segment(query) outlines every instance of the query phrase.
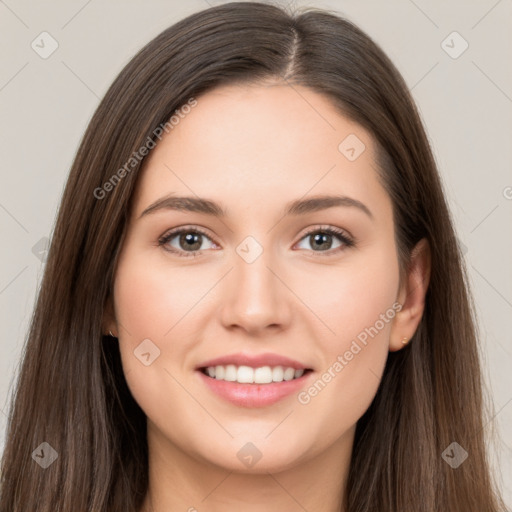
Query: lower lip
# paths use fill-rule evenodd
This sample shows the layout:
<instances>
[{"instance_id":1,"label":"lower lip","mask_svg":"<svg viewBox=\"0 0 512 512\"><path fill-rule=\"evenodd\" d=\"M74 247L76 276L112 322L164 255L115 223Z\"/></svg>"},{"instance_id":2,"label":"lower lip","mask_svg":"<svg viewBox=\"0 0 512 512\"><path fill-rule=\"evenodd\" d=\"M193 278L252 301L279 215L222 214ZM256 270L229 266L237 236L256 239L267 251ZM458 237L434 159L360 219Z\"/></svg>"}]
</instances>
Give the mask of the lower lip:
<instances>
[{"instance_id":1,"label":"lower lip","mask_svg":"<svg viewBox=\"0 0 512 512\"><path fill-rule=\"evenodd\" d=\"M208 376L198 369L197 372L203 381L214 393L237 406L244 407L262 407L271 405L288 396L299 391L304 385L306 381L313 372L309 371L298 378L286 381L264 384L245 384L215 379Z\"/></svg>"}]
</instances>

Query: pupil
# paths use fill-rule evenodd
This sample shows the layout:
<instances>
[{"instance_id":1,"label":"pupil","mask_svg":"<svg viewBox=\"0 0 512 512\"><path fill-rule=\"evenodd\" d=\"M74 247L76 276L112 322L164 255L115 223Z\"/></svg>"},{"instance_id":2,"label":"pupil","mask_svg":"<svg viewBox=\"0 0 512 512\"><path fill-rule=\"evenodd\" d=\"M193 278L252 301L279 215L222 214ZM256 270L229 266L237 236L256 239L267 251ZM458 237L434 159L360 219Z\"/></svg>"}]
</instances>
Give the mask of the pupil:
<instances>
[{"instance_id":1,"label":"pupil","mask_svg":"<svg viewBox=\"0 0 512 512\"><path fill-rule=\"evenodd\" d=\"M331 235L324 233L318 233L314 235L314 239L315 243L316 244L320 245L320 248L323 244L327 244L328 247L324 247L322 248L329 249L331 244L326 242L326 238L328 241L330 236L331 238Z\"/></svg>"},{"instance_id":2,"label":"pupil","mask_svg":"<svg viewBox=\"0 0 512 512\"><path fill-rule=\"evenodd\" d=\"M202 235L200 234L196 234L186 233L188 234L181 235L180 240L182 242L186 242L185 246L192 250L198 250L201 245L201 239ZM193 246L197 244L197 247Z\"/></svg>"}]
</instances>

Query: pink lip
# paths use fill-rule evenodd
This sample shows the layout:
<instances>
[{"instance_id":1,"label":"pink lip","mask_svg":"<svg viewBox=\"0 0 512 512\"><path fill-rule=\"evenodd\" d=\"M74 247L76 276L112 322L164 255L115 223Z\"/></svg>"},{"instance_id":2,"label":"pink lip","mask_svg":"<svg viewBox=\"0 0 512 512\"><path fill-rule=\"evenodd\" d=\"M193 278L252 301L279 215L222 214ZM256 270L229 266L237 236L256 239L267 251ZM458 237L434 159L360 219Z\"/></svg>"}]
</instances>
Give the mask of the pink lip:
<instances>
[{"instance_id":1,"label":"pink lip","mask_svg":"<svg viewBox=\"0 0 512 512\"><path fill-rule=\"evenodd\" d=\"M252 355L241 353L237 353L212 359L204 362L195 367L198 369L212 366L232 364L238 366L244 365L254 368L265 366L276 366L291 367L297 369L308 369L308 367L297 361L284 356L272 353L265 353L257 355Z\"/></svg>"},{"instance_id":2,"label":"pink lip","mask_svg":"<svg viewBox=\"0 0 512 512\"><path fill-rule=\"evenodd\" d=\"M307 372L299 378L287 381L264 384L244 384L215 379L210 377L199 370L196 372L201 380L208 386L210 390L226 400L237 406L244 407L262 407L270 405L290 395L299 391L314 372Z\"/></svg>"}]
</instances>

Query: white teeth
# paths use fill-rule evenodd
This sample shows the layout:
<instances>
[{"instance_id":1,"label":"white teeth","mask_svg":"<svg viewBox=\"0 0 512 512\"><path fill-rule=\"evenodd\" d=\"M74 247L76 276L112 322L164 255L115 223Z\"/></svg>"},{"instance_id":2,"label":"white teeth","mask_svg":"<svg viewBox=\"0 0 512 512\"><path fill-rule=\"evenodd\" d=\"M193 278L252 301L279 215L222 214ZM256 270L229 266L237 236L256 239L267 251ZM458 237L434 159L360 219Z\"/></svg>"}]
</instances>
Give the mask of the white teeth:
<instances>
[{"instance_id":1,"label":"white teeth","mask_svg":"<svg viewBox=\"0 0 512 512\"><path fill-rule=\"evenodd\" d=\"M240 383L253 383L254 381L254 372L253 368L246 366L239 366L237 372L237 376L236 381Z\"/></svg>"},{"instance_id":2,"label":"white teeth","mask_svg":"<svg viewBox=\"0 0 512 512\"><path fill-rule=\"evenodd\" d=\"M224 380L229 381L236 381L237 379L237 369L235 365L227 365L225 370L224 379Z\"/></svg>"},{"instance_id":3,"label":"white teeth","mask_svg":"<svg viewBox=\"0 0 512 512\"><path fill-rule=\"evenodd\" d=\"M221 380L224 380L225 374L225 367L220 365L215 367L215 378L217 378Z\"/></svg>"},{"instance_id":4,"label":"white teeth","mask_svg":"<svg viewBox=\"0 0 512 512\"><path fill-rule=\"evenodd\" d=\"M273 377L272 370L269 366L265 366L265 367L256 368L254 371L254 382L257 383L269 383L273 381Z\"/></svg>"},{"instance_id":5,"label":"white teeth","mask_svg":"<svg viewBox=\"0 0 512 512\"><path fill-rule=\"evenodd\" d=\"M295 374L295 369L293 368L286 368L284 372L284 380L288 381L293 379Z\"/></svg>"},{"instance_id":6,"label":"white teeth","mask_svg":"<svg viewBox=\"0 0 512 512\"><path fill-rule=\"evenodd\" d=\"M264 384L274 382L279 382L292 380L301 377L304 373L304 369L296 369L289 367L276 366L274 367L266 366L255 368L243 365L238 366L230 364L225 366L221 365L206 368L207 375L218 380L223 380L231 382Z\"/></svg>"},{"instance_id":7,"label":"white teeth","mask_svg":"<svg viewBox=\"0 0 512 512\"><path fill-rule=\"evenodd\" d=\"M274 367L272 371L272 380L275 382L279 382L283 381L284 371L282 366L276 366L278 367Z\"/></svg>"}]
</instances>

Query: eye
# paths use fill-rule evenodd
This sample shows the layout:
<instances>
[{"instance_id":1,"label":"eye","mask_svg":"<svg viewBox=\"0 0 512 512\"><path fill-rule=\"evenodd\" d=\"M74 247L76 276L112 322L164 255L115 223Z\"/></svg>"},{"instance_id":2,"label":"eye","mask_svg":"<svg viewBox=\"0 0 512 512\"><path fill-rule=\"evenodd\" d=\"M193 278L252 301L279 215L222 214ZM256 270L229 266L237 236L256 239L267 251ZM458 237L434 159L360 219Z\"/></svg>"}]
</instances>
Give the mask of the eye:
<instances>
[{"instance_id":1,"label":"eye","mask_svg":"<svg viewBox=\"0 0 512 512\"><path fill-rule=\"evenodd\" d=\"M170 231L163 235L158 241L158 245L163 247L167 251L174 253L181 257L194 257L200 254L202 250L208 249L208 247L202 247L205 240L209 240L214 247L218 247L204 231L196 227L182 227ZM328 253L321 256L328 256L355 245L355 241L350 236L340 229L332 227L317 227L307 232L301 240L308 240L312 242L313 252L320 253ZM333 237L341 243L336 247L332 248L332 239ZM315 250L315 248L320 248L320 250Z\"/></svg>"},{"instance_id":2,"label":"eye","mask_svg":"<svg viewBox=\"0 0 512 512\"><path fill-rule=\"evenodd\" d=\"M158 241L158 246L163 246L165 250L175 253L179 256L187 257L196 256L201 253L201 248L205 240L211 240L204 231L198 228L183 227L185 228L181 228L175 229L163 235ZM173 242L174 238L177 241Z\"/></svg>"},{"instance_id":3,"label":"eye","mask_svg":"<svg viewBox=\"0 0 512 512\"><path fill-rule=\"evenodd\" d=\"M319 228L317 227L307 232L305 236L300 240L305 240L310 241L311 247L321 249L317 250L313 249L313 252L319 253L323 253L327 252L327 254L320 254L324 256L332 255L332 253L336 253L348 247L352 247L355 245L355 241L350 236L340 229L332 227L323 227ZM333 237L341 242L339 245L332 250L332 241Z\"/></svg>"}]
</instances>

